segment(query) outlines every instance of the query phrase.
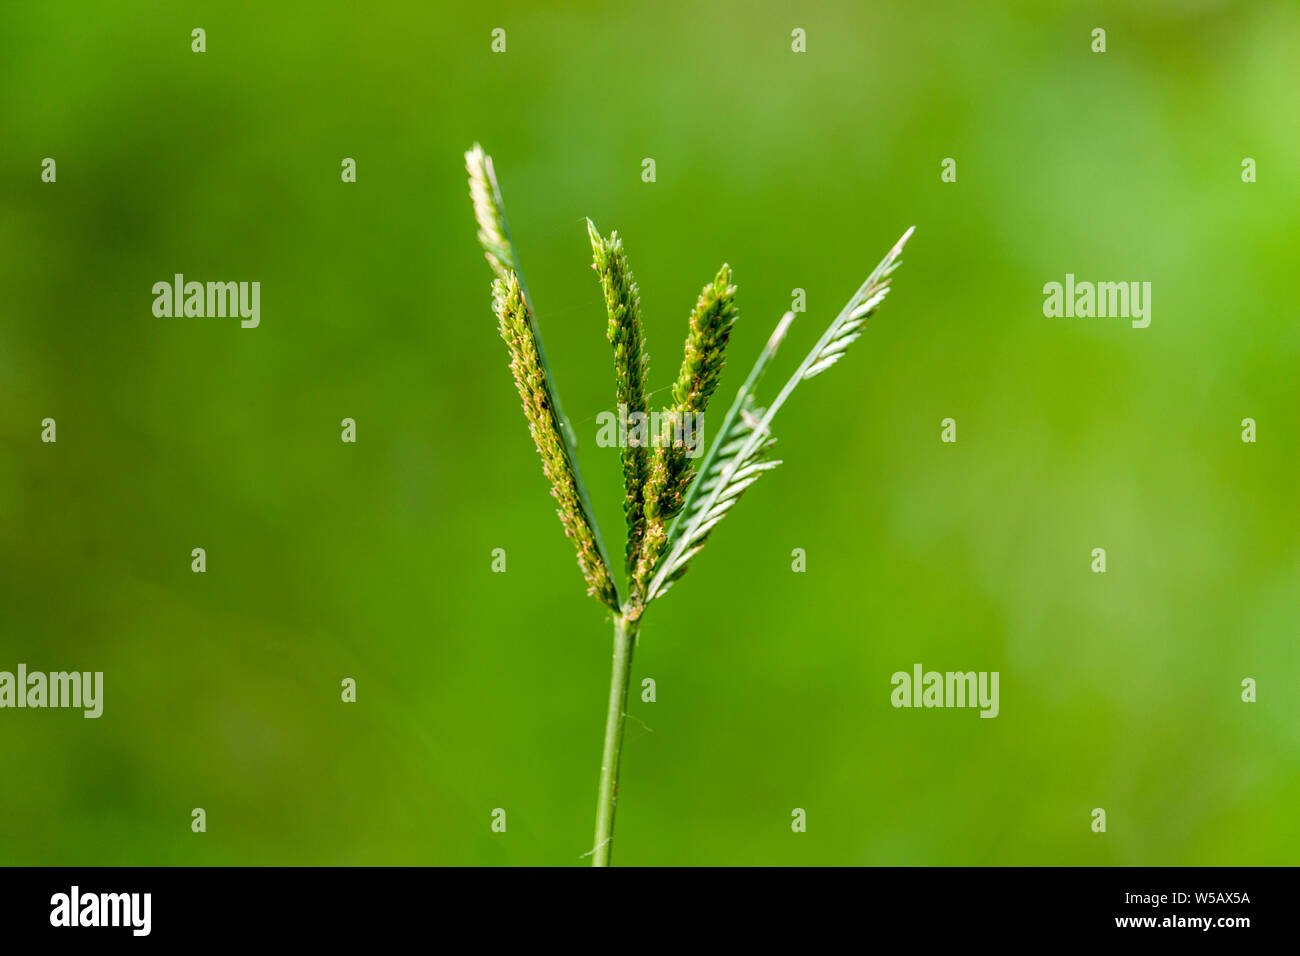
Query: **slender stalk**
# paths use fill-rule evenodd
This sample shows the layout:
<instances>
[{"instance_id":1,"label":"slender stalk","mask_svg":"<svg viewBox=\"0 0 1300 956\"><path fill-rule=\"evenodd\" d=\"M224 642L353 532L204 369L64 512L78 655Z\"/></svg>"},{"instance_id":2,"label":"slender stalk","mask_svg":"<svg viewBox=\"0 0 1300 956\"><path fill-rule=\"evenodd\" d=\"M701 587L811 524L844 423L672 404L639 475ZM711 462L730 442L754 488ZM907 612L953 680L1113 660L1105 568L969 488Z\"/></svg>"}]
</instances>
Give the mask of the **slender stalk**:
<instances>
[{"instance_id":1,"label":"slender stalk","mask_svg":"<svg viewBox=\"0 0 1300 956\"><path fill-rule=\"evenodd\" d=\"M614 653L598 797L593 867L610 866L615 811L617 802L620 761L631 672L631 664L640 620L618 615L614 619Z\"/></svg>"}]
</instances>

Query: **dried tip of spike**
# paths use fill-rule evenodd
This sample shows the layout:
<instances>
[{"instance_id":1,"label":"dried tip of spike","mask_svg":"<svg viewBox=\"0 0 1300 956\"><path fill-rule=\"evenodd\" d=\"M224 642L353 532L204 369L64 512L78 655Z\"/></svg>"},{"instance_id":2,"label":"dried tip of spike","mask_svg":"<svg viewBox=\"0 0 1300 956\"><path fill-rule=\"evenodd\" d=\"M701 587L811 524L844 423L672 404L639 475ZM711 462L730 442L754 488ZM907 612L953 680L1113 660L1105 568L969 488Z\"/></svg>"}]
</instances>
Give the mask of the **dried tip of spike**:
<instances>
[{"instance_id":1,"label":"dried tip of spike","mask_svg":"<svg viewBox=\"0 0 1300 956\"><path fill-rule=\"evenodd\" d=\"M491 158L482 148L480 144L476 142L465 154L467 170L474 179L490 182L496 179Z\"/></svg>"},{"instance_id":2,"label":"dried tip of spike","mask_svg":"<svg viewBox=\"0 0 1300 956\"><path fill-rule=\"evenodd\" d=\"M795 313L792 311L785 313L770 337L767 346L768 349L775 349L783 340L789 328L795 317Z\"/></svg>"},{"instance_id":3,"label":"dried tip of spike","mask_svg":"<svg viewBox=\"0 0 1300 956\"><path fill-rule=\"evenodd\" d=\"M913 234L916 227L913 225L907 229L907 230L894 246L890 253L891 257L895 257L900 254L904 246Z\"/></svg>"}]
</instances>

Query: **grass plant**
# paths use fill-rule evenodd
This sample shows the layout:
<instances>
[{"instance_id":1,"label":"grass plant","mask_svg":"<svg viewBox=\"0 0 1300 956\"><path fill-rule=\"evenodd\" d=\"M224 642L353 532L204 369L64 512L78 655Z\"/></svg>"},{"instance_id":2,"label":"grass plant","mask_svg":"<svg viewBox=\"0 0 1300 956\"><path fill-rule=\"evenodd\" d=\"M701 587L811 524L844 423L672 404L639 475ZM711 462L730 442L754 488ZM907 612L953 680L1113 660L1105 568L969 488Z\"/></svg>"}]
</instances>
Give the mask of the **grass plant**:
<instances>
[{"instance_id":1,"label":"grass plant","mask_svg":"<svg viewBox=\"0 0 1300 956\"><path fill-rule=\"evenodd\" d=\"M658 429L623 428L620 439L627 537L624 552L625 588L619 592L579 468L573 431L563 413L542 344L535 308L523 279L492 160L476 143L466 155L470 194L479 228L478 238L493 273L492 302L526 418L566 535L574 544L587 589L613 615L614 649L598 795L593 866L611 863L622 744L632 660L644 612L682 577L721 521L759 477L782 463L772 456L774 418L796 388L839 362L883 301L912 228L904 233L835 317L789 379L766 407L758 403L757 388L795 318L789 311L780 320L737 393L698 468L687 451L722 376L726 352L738 315L730 266L724 264L702 290L689 317L682 363L671 390L671 404L657 415ZM647 416L648 357L642 327L639 292L621 239L615 231L605 238L588 219L594 266L604 298L614 362L616 404L630 415Z\"/></svg>"}]
</instances>

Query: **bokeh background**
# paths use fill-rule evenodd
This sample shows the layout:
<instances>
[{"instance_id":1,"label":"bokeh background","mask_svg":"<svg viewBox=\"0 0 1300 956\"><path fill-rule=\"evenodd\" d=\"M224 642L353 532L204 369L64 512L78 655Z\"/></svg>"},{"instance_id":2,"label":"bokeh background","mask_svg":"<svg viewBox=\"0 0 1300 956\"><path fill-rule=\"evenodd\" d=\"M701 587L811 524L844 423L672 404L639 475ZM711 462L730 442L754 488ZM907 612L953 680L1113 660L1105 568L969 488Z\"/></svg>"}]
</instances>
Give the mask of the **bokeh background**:
<instances>
[{"instance_id":1,"label":"bokeh background","mask_svg":"<svg viewBox=\"0 0 1300 956\"><path fill-rule=\"evenodd\" d=\"M657 4L48 3L0 7L0 669L104 671L105 715L0 710L0 864L574 864L590 848L611 645L609 621L585 593L510 384L465 189L462 152L477 139L494 155L554 370L607 539L621 539L617 451L595 447L596 415L613 404L609 348L582 217L622 232L641 285L655 389L672 381L690 305L722 260L735 267L742 315L719 401L725 405L798 286L809 300L767 382L775 389L898 234L918 226L891 298L844 363L799 390L776 422L784 465L752 490L679 585L646 616L633 676L657 680L657 702L632 701L614 860L623 864L1281 864L1300 852L1300 560L1297 252L1300 248L1300 9L1291 2ZM1001 714L891 708L889 675L914 665L1001 672ZM1081 279L1153 282L1151 328L1112 319L1044 319L1041 286L1072 272ZM151 285L179 272L193 279L262 282L262 323L153 317ZM1107 548L1108 573L1089 572L1092 548ZM42 418L57 419L58 444L40 443ZM1092 807L1107 809L1108 833L1090 832ZM939 442L944 417L957 419L958 444ZM342 678L358 681L358 703L340 702ZM1242 678L1258 680L1258 703L1240 701ZM506 548L508 573L490 573L492 549ZM207 549L207 574L190 572L193 547ZM339 441L343 417L357 420L357 444ZM942 158L957 159L958 182L940 182ZM1092 28L1107 29L1107 53L1090 52ZM45 156L57 159L57 184L39 181ZM358 182L340 182L342 158L356 158ZM1258 182L1241 182L1242 157L1258 161ZM1258 421L1258 443L1241 442L1242 418ZM207 30L207 53L190 52L192 28ZM507 53L489 51L494 27L507 29ZM207 833L190 832L193 807L207 810ZM794 807L808 811L807 833L790 832ZM492 809L507 810L507 833L490 832ZM807 573L791 573L793 548L807 550ZM642 158L657 160L657 182L641 182ZM791 53L793 28L807 31L807 53Z\"/></svg>"}]
</instances>

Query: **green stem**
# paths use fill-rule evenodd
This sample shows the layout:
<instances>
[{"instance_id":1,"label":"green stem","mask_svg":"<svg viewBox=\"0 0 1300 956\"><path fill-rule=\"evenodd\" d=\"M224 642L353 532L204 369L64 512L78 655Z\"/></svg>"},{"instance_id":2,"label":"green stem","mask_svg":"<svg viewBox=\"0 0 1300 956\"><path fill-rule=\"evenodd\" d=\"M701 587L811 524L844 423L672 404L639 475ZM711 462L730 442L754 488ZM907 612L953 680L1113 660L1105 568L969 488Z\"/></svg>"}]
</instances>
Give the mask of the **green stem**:
<instances>
[{"instance_id":1,"label":"green stem","mask_svg":"<svg viewBox=\"0 0 1300 956\"><path fill-rule=\"evenodd\" d=\"M593 866L609 866L611 858L614 822L618 791L619 769L631 672L631 664L640 620L629 620L622 614L614 618L614 654L598 798Z\"/></svg>"}]
</instances>

